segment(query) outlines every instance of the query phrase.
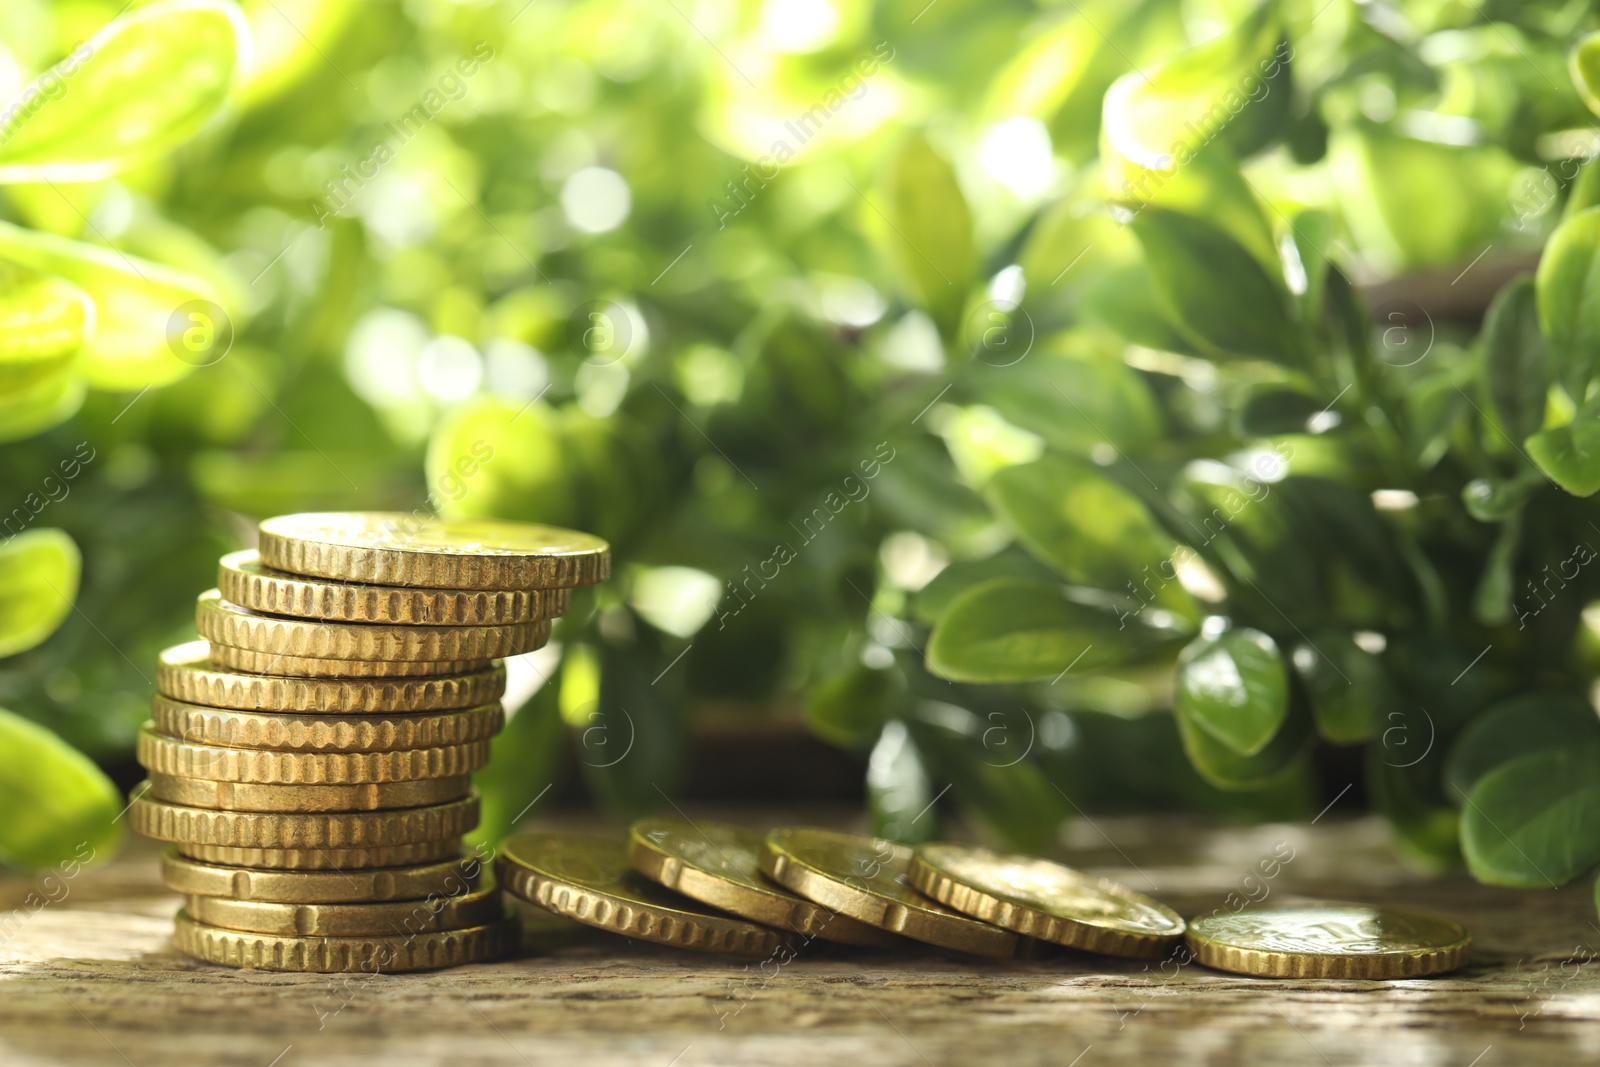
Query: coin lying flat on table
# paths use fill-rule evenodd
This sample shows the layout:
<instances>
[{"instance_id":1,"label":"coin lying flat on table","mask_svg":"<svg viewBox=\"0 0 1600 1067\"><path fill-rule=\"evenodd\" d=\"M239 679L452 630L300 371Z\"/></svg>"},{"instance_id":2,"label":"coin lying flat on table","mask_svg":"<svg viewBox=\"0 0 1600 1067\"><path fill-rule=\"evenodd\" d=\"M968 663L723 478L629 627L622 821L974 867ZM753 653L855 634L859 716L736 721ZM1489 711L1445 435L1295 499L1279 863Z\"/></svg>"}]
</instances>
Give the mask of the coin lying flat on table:
<instances>
[{"instance_id":1,"label":"coin lying flat on table","mask_svg":"<svg viewBox=\"0 0 1600 1067\"><path fill-rule=\"evenodd\" d=\"M437 712L373 716L286 714L220 709L184 703L158 695L152 702L152 720L158 733L192 743L217 746L306 751L379 751L446 746L485 740L499 733L505 716L498 702L477 707Z\"/></svg>"},{"instance_id":2,"label":"coin lying flat on table","mask_svg":"<svg viewBox=\"0 0 1600 1067\"><path fill-rule=\"evenodd\" d=\"M372 678L412 678L460 675L482 671L493 665L491 660L435 661L325 659L291 656L210 642L210 659L213 665L239 672L300 678L359 679Z\"/></svg>"},{"instance_id":3,"label":"coin lying flat on table","mask_svg":"<svg viewBox=\"0 0 1600 1067\"><path fill-rule=\"evenodd\" d=\"M885 840L815 828L792 827L775 830L766 836L761 862L762 872L796 893L848 917L934 945L983 956L1007 957L1030 951L1033 945L1013 932L966 917L918 893L908 882L911 849Z\"/></svg>"},{"instance_id":4,"label":"coin lying flat on table","mask_svg":"<svg viewBox=\"0 0 1600 1067\"><path fill-rule=\"evenodd\" d=\"M1467 930L1452 920L1423 913L1357 904L1320 903L1252 908L1226 915L1205 915L1189 920L1187 943L1198 962L1217 969L1258 976L1302 978L1395 979L1442 973L1465 965L1472 941Z\"/></svg>"},{"instance_id":5,"label":"coin lying flat on table","mask_svg":"<svg viewBox=\"0 0 1600 1067\"><path fill-rule=\"evenodd\" d=\"M199 640L168 648L159 655L157 689L166 698L192 705L287 714L416 713L475 707L497 702L504 693L506 677L504 665L493 665L470 673L414 679L328 679L268 676L233 672L211 662L209 642Z\"/></svg>"},{"instance_id":6,"label":"coin lying flat on table","mask_svg":"<svg viewBox=\"0 0 1600 1067\"><path fill-rule=\"evenodd\" d=\"M388 973L442 968L497 959L516 945L519 928L515 918L501 919L490 925L413 935L381 937L287 937L219 929L197 922L180 909L175 920L174 942L181 951L208 962L252 969L316 973Z\"/></svg>"},{"instance_id":7,"label":"coin lying flat on table","mask_svg":"<svg viewBox=\"0 0 1600 1067\"><path fill-rule=\"evenodd\" d=\"M200 636L215 644L264 653L302 658L367 661L412 661L445 662L486 660L529 652L544 646L550 633L551 620L545 619L493 626L433 626L329 622L278 617L256 613L223 600L217 589L200 594L196 606L196 625Z\"/></svg>"},{"instance_id":8,"label":"coin lying flat on table","mask_svg":"<svg viewBox=\"0 0 1600 1067\"><path fill-rule=\"evenodd\" d=\"M291 573L346 581L447 589L514 590L588 585L608 577L610 554L606 542L591 535L550 526L490 520L451 520L394 512L302 513L266 519L260 524L259 557L267 567Z\"/></svg>"},{"instance_id":9,"label":"coin lying flat on table","mask_svg":"<svg viewBox=\"0 0 1600 1067\"><path fill-rule=\"evenodd\" d=\"M504 917L505 906L491 878L484 887L468 890L458 895L430 899L355 903L281 903L190 895L185 902L185 911L194 922L226 929L281 936L322 937L402 936L488 925Z\"/></svg>"},{"instance_id":10,"label":"coin lying flat on table","mask_svg":"<svg viewBox=\"0 0 1600 1067\"><path fill-rule=\"evenodd\" d=\"M570 833L519 834L503 842L495 864L499 880L507 892L553 912L610 932L666 945L711 953L766 958L781 950L787 952L791 935L745 920L700 909L692 900L668 892L628 868L623 841L609 837Z\"/></svg>"},{"instance_id":11,"label":"coin lying flat on table","mask_svg":"<svg viewBox=\"0 0 1600 1067\"><path fill-rule=\"evenodd\" d=\"M129 806L130 823L141 835L188 845L259 849L364 849L399 846L458 837L477 825L479 799L474 795L463 799L422 807L381 811L305 813L223 811L186 807L137 796Z\"/></svg>"},{"instance_id":12,"label":"coin lying flat on table","mask_svg":"<svg viewBox=\"0 0 1600 1067\"><path fill-rule=\"evenodd\" d=\"M176 842L179 853L186 858L210 864L292 872L366 870L375 868L406 867L443 861L459 855L461 842L452 837L410 844L367 848L261 848L218 846L181 841Z\"/></svg>"},{"instance_id":13,"label":"coin lying flat on table","mask_svg":"<svg viewBox=\"0 0 1600 1067\"><path fill-rule=\"evenodd\" d=\"M910 882L916 889L956 911L1027 936L1092 952L1138 959L1165 957L1180 941L1186 926L1182 918L1165 905L1109 880L1091 876L1049 860L948 843L919 845L914 851L909 870Z\"/></svg>"},{"instance_id":14,"label":"coin lying flat on table","mask_svg":"<svg viewBox=\"0 0 1600 1067\"><path fill-rule=\"evenodd\" d=\"M435 805L467 797L471 789L471 776L379 783L328 785L291 785L226 782L151 773L148 795L156 800L187 807L248 812L293 814L378 811Z\"/></svg>"},{"instance_id":15,"label":"coin lying flat on table","mask_svg":"<svg viewBox=\"0 0 1600 1067\"><path fill-rule=\"evenodd\" d=\"M446 861L404 867L361 870L317 871L260 870L206 863L182 857L174 846L161 855L162 880L169 889L187 895L286 903L363 903L418 899L440 895L460 896L477 886L485 862L477 856L458 856Z\"/></svg>"},{"instance_id":16,"label":"coin lying flat on table","mask_svg":"<svg viewBox=\"0 0 1600 1067\"><path fill-rule=\"evenodd\" d=\"M429 589L349 583L294 575L264 567L255 551L247 550L224 555L219 562L218 588L224 600L255 612L334 622L443 626L503 625L557 617L570 609L571 589L467 590Z\"/></svg>"},{"instance_id":17,"label":"coin lying flat on table","mask_svg":"<svg viewBox=\"0 0 1600 1067\"><path fill-rule=\"evenodd\" d=\"M149 722L141 729L136 742L136 757L149 772L178 777L266 784L363 784L454 777L472 773L487 764L491 742L482 740L459 745L371 752L305 752L236 748L190 744L156 732Z\"/></svg>"},{"instance_id":18,"label":"coin lying flat on table","mask_svg":"<svg viewBox=\"0 0 1600 1067\"><path fill-rule=\"evenodd\" d=\"M808 940L815 937L847 944L886 948L905 947L898 936L838 914L778 886L760 874L763 834L718 822L692 822L667 819L643 819L630 826L626 857L634 870L657 883L700 902L777 929L790 930Z\"/></svg>"}]
</instances>

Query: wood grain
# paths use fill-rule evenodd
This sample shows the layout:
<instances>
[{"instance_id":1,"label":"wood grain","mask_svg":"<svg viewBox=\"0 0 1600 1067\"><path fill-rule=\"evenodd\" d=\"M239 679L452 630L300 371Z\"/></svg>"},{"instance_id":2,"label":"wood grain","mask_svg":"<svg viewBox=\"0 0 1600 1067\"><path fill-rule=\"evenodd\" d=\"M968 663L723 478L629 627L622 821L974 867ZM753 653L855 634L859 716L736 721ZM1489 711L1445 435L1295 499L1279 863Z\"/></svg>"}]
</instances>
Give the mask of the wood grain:
<instances>
[{"instance_id":1,"label":"wood grain","mask_svg":"<svg viewBox=\"0 0 1600 1067\"><path fill-rule=\"evenodd\" d=\"M1456 975L1397 982L1264 980L1070 954L1025 961L984 961L927 949L888 954L814 942L793 963L765 968L592 934L550 917L526 934L524 959L425 974L342 977L240 972L188 960L170 948L171 918L179 899L159 885L154 848L137 843L111 863L49 888L58 901L33 910L27 894L46 895L37 879L0 878L0 927L0 1063L13 1067L54 1064L226 1064L246 1067L577 1064L693 1067L706 1064L1077 1064L1445 1065L1457 1067L1586 1063L1600 1057L1600 937L1588 884L1541 892L1484 888L1459 875L1425 877L1397 862L1377 821L1336 822L1223 829L1181 820L1109 819L1077 822L1064 837L1061 858L1165 900L1187 915L1217 907L1283 841L1295 852L1276 877L1248 883L1253 895L1349 899L1435 909L1466 923L1476 935L1474 963ZM784 813L744 813L753 825L784 821Z\"/></svg>"}]
</instances>

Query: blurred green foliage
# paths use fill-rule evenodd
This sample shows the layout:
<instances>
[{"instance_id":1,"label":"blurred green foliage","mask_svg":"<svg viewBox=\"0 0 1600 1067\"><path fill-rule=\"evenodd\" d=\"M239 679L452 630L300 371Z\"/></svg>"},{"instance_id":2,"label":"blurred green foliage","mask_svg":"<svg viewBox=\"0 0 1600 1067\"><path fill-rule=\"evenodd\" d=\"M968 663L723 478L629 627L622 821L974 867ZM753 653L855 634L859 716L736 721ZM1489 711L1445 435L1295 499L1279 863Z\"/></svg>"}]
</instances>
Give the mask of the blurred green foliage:
<instances>
[{"instance_id":1,"label":"blurred green foliage","mask_svg":"<svg viewBox=\"0 0 1600 1067\"><path fill-rule=\"evenodd\" d=\"M1491 820L1513 847L1467 818L1460 838L1479 877L1521 883L1580 874L1600 840L1586 760L1600 733L1586 697L1600 654L1593 492L1600 487L1596 257L1595 17L1583 3L1301 0L941 0L937 3L345 0L111 2L11 0L0 14L0 87L19 94L0 119L0 516L13 516L0 581L0 702L99 760L126 758L145 710L157 651L190 635L193 598L257 517L296 510L383 507L531 519L589 529L612 540L619 571L558 626L561 660L497 742L485 789L486 835L498 834L566 768L621 811L659 806L682 786L683 754L703 708L782 717L797 694L811 730L864 756L872 817L895 838L927 837L951 808L1026 846L1085 809L1180 806L1281 817L1313 812L1345 783L1317 781L1312 745L1365 743L1369 794L1419 855L1454 857L1460 808ZM2 750L0 784L20 797L84 775ZM0 859L51 863L36 833L0 843ZM1534 264L1538 271L1463 309L1449 300Z\"/></svg>"}]
</instances>

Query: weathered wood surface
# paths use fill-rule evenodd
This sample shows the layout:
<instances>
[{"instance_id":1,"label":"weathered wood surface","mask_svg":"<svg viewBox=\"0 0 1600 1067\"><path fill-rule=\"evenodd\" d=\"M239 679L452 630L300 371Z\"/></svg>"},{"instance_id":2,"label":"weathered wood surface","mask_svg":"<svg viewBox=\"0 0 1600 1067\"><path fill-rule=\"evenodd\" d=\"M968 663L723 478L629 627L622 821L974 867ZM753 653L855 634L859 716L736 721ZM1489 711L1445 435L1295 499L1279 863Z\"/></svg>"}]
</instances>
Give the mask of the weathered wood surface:
<instances>
[{"instance_id":1,"label":"weathered wood surface","mask_svg":"<svg viewBox=\"0 0 1600 1067\"><path fill-rule=\"evenodd\" d=\"M695 1067L704 1064L1190 1064L1436 1064L1456 1067L1600 1062L1600 934L1588 885L1541 892L1486 889L1460 876L1428 878L1399 864L1376 821L1336 822L1331 816L1319 825L1219 829L1173 820L1100 819L1075 825L1062 854L1077 864L1155 893L1188 913L1214 909L1283 840L1296 854L1267 885L1274 901L1298 895L1424 906L1464 920L1476 934L1475 963L1457 975L1401 982L1252 980L1191 966L1171 971L1074 955L1016 963L975 961L932 950L893 955L835 949L810 952L775 972L596 935L533 932L523 959L429 974L346 978L239 972L194 962L173 952L168 940L175 899L158 882L153 848L134 846L112 864L78 875L63 898L31 913L0 944L0 1064L267 1065L561 1064ZM0 908L20 906L37 882L0 880Z\"/></svg>"}]
</instances>

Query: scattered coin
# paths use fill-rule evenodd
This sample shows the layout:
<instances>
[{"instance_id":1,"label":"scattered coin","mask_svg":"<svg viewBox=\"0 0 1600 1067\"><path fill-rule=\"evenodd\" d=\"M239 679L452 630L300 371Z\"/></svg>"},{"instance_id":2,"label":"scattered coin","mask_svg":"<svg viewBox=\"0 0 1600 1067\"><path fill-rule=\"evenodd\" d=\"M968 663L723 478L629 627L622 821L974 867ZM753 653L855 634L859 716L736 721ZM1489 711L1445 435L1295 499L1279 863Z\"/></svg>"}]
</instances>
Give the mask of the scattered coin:
<instances>
[{"instance_id":1,"label":"scattered coin","mask_svg":"<svg viewBox=\"0 0 1600 1067\"><path fill-rule=\"evenodd\" d=\"M791 935L746 920L705 910L689 899L667 891L628 868L623 841L587 833L518 834L502 844L496 863L500 882L509 893L558 914L621 935L697 951L751 957L792 957Z\"/></svg>"},{"instance_id":2,"label":"scattered coin","mask_svg":"<svg viewBox=\"0 0 1600 1067\"><path fill-rule=\"evenodd\" d=\"M540 525L490 520L451 520L405 513L356 512L298 514L267 519L260 524L259 558L267 567L295 574L357 582L433 588L512 590L578 586L600 581L609 575L610 550L603 540L584 533Z\"/></svg>"},{"instance_id":3,"label":"scattered coin","mask_svg":"<svg viewBox=\"0 0 1600 1067\"><path fill-rule=\"evenodd\" d=\"M1011 931L966 917L918 893L907 881L912 852L909 848L881 839L814 828L792 827L772 831L766 836L761 863L762 872L796 893L845 916L934 945L983 956L1008 957L1033 951L1032 944Z\"/></svg>"},{"instance_id":4,"label":"scattered coin","mask_svg":"<svg viewBox=\"0 0 1600 1067\"><path fill-rule=\"evenodd\" d=\"M1297 978L1393 979L1435 974L1456 969L1467 963L1471 939L1467 930L1452 920L1424 913L1356 904L1322 903L1251 908L1225 915L1205 915L1189 920L1187 942L1197 961L1216 969L1257 976Z\"/></svg>"},{"instance_id":5,"label":"scattered coin","mask_svg":"<svg viewBox=\"0 0 1600 1067\"><path fill-rule=\"evenodd\" d=\"M1180 942L1185 928L1184 920L1167 906L1107 879L1097 878L1048 860L947 843L933 843L915 848L908 873L912 887L961 913L1034 938L1097 953L1140 959L1163 958Z\"/></svg>"},{"instance_id":6,"label":"scattered coin","mask_svg":"<svg viewBox=\"0 0 1600 1067\"><path fill-rule=\"evenodd\" d=\"M647 878L692 899L764 925L796 933L807 940L816 937L847 944L884 948L904 947L905 942L896 935L836 913L780 887L760 874L763 834L724 823L703 821L698 823L667 819L644 819L630 826L626 857L634 869Z\"/></svg>"}]
</instances>

